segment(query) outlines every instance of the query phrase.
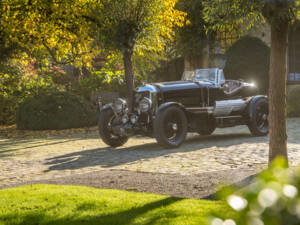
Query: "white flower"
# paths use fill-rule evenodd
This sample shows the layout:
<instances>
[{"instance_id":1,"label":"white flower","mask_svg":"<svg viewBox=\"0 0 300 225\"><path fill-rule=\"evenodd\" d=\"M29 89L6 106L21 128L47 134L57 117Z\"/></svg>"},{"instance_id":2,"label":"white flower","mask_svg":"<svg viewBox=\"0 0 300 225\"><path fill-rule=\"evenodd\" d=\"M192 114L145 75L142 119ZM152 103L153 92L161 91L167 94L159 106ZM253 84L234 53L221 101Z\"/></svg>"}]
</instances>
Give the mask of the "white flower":
<instances>
[{"instance_id":1,"label":"white flower","mask_svg":"<svg viewBox=\"0 0 300 225\"><path fill-rule=\"evenodd\" d=\"M230 219L226 219L223 223L223 225L236 225L235 221Z\"/></svg>"},{"instance_id":2,"label":"white flower","mask_svg":"<svg viewBox=\"0 0 300 225\"><path fill-rule=\"evenodd\" d=\"M235 195L230 195L227 200L228 203L234 210L239 211L243 210L247 205L248 204L247 200L239 196Z\"/></svg>"},{"instance_id":3,"label":"white flower","mask_svg":"<svg viewBox=\"0 0 300 225\"><path fill-rule=\"evenodd\" d=\"M273 189L266 188L261 191L258 196L258 201L261 206L264 207L264 208L273 206L277 201L279 196L278 195Z\"/></svg>"},{"instance_id":4,"label":"white flower","mask_svg":"<svg viewBox=\"0 0 300 225\"><path fill-rule=\"evenodd\" d=\"M223 225L223 220L219 218L213 218L211 221L211 225Z\"/></svg>"},{"instance_id":5,"label":"white flower","mask_svg":"<svg viewBox=\"0 0 300 225\"><path fill-rule=\"evenodd\" d=\"M298 193L298 191L296 187L292 185L285 185L283 189L283 193L286 197L291 198L297 197L296 196Z\"/></svg>"}]
</instances>

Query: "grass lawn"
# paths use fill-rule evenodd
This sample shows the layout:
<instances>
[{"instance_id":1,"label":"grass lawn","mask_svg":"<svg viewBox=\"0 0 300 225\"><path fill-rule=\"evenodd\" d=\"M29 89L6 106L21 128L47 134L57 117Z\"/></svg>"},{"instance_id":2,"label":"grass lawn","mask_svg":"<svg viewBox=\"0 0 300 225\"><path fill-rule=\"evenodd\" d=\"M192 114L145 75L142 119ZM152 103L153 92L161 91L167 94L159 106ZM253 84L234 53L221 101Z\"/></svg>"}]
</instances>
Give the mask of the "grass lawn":
<instances>
[{"instance_id":1,"label":"grass lawn","mask_svg":"<svg viewBox=\"0 0 300 225\"><path fill-rule=\"evenodd\" d=\"M160 224L167 225L184 224L188 225L195 224L205 224L207 215L211 212L220 212L223 214L233 214L231 210L225 207L224 203L220 201L212 201L189 199L184 199L154 194L137 193L117 190L98 189L89 187L73 186L37 185L19 187L17 188L0 190L0 225L10 225L14 224L31 225L41 225L48 224L62 225L91 224L103 225L126 224Z\"/></svg>"}]
</instances>

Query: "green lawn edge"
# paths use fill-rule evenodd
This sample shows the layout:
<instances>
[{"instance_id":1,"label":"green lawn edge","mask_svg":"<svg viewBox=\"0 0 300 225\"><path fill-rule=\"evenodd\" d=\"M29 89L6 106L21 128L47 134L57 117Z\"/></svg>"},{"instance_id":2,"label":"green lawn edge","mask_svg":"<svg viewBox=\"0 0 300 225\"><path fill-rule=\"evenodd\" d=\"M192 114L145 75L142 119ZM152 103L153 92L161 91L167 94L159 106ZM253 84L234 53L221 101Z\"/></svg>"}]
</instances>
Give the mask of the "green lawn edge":
<instances>
[{"instance_id":1,"label":"green lawn edge","mask_svg":"<svg viewBox=\"0 0 300 225\"><path fill-rule=\"evenodd\" d=\"M95 224L99 225L140 224L146 225L151 224L160 224L167 225L180 224L184 225L199 224L206 224L207 218L211 213L217 213L227 215L233 215L233 212L221 201L215 201L178 198L164 195L140 193L119 190L105 189L100 189L83 186L44 185L38 184L0 190L0 225L48 225L52 224L59 225Z\"/></svg>"}]
</instances>

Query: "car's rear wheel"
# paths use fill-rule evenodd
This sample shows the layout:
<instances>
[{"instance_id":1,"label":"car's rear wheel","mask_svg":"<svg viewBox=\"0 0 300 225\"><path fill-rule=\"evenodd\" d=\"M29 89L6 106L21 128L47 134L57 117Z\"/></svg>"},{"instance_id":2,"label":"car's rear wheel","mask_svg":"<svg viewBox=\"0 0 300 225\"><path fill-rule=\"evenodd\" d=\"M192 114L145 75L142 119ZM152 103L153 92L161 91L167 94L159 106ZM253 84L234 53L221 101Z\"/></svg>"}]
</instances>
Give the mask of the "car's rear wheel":
<instances>
[{"instance_id":1,"label":"car's rear wheel","mask_svg":"<svg viewBox=\"0 0 300 225\"><path fill-rule=\"evenodd\" d=\"M185 113L179 107L175 106L171 106L159 112L156 117L154 121L154 135L158 143L163 146L167 148L173 148L178 147L182 144L186 137L187 133L187 119Z\"/></svg>"},{"instance_id":2,"label":"car's rear wheel","mask_svg":"<svg viewBox=\"0 0 300 225\"><path fill-rule=\"evenodd\" d=\"M259 99L254 105L254 112L251 119L248 124L248 127L251 133L255 136L266 136L268 133L269 131L268 118L269 111L268 113L268 103L267 99L261 98L263 99Z\"/></svg>"},{"instance_id":3,"label":"car's rear wheel","mask_svg":"<svg viewBox=\"0 0 300 225\"><path fill-rule=\"evenodd\" d=\"M99 131L100 136L104 143L105 143L110 146L114 147L118 147L123 145L128 141L128 137L124 136L121 136L114 134L111 128L111 126L118 123L118 120L115 115L112 109L108 108L109 109L105 109L100 112L99 123L98 125Z\"/></svg>"}]
</instances>

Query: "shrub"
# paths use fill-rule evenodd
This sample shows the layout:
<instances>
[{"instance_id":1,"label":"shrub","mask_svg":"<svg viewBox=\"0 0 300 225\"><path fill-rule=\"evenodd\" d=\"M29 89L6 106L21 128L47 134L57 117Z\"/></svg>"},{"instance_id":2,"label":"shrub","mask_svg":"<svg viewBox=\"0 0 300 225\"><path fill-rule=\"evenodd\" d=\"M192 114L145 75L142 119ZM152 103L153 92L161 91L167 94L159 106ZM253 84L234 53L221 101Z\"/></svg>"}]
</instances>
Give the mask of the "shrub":
<instances>
[{"instance_id":1,"label":"shrub","mask_svg":"<svg viewBox=\"0 0 300 225\"><path fill-rule=\"evenodd\" d=\"M242 79L248 82L255 82L259 89L261 93L266 94L268 90L269 80L269 67L270 49L264 42L257 38L246 36L235 43L227 50L226 54L227 60L224 68L224 72L226 79Z\"/></svg>"},{"instance_id":2,"label":"shrub","mask_svg":"<svg viewBox=\"0 0 300 225\"><path fill-rule=\"evenodd\" d=\"M263 172L248 186L244 189L237 192L231 189L223 190L224 195L228 205L238 213L232 218L225 218L217 215L213 215L210 221L210 224L225 224L248 225L291 225L300 224L300 194L299 190L300 186L300 170L293 175L290 170L286 169L286 161L283 159L277 159L273 165L267 170Z\"/></svg>"},{"instance_id":3,"label":"shrub","mask_svg":"<svg viewBox=\"0 0 300 225\"><path fill-rule=\"evenodd\" d=\"M76 95L66 92L54 92L50 93L45 93L37 95L38 96L28 98L22 103L20 105L17 112L17 125L18 129L39 130L56 129L60 129L75 128L95 125L97 122L97 111L95 107L91 104L85 100Z\"/></svg>"},{"instance_id":4,"label":"shrub","mask_svg":"<svg viewBox=\"0 0 300 225\"><path fill-rule=\"evenodd\" d=\"M287 115L290 117L300 117L300 87L297 87L292 90L291 91L288 96L287 101Z\"/></svg>"},{"instance_id":5,"label":"shrub","mask_svg":"<svg viewBox=\"0 0 300 225\"><path fill-rule=\"evenodd\" d=\"M111 91L121 93L121 95L127 94L126 93L126 86L124 80L124 72L120 70L115 72L105 69L102 69L102 70L94 72L91 73L89 77L82 78L79 82L79 86L78 90L75 90L78 94L86 98L86 99L90 99L93 94L105 91Z\"/></svg>"},{"instance_id":6,"label":"shrub","mask_svg":"<svg viewBox=\"0 0 300 225\"><path fill-rule=\"evenodd\" d=\"M17 107L18 104L24 100L24 99L41 91L48 90L52 88L52 83L47 77L43 77L30 75L24 73L24 68L19 64L9 61L6 63L1 63L0 66L0 125L9 125L15 123L15 119Z\"/></svg>"}]
</instances>

